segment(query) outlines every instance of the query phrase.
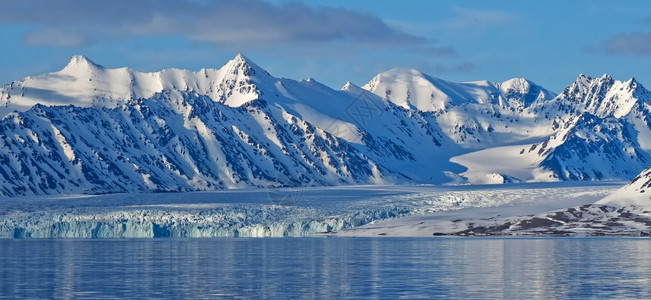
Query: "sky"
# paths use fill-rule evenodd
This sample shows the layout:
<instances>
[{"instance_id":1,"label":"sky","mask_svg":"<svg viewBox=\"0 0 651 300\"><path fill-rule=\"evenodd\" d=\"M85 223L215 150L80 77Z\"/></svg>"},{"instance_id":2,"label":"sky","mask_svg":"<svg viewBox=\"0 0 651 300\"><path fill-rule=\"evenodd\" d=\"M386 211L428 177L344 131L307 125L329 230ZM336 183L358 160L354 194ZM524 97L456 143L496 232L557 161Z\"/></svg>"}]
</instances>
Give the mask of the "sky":
<instances>
[{"instance_id":1,"label":"sky","mask_svg":"<svg viewBox=\"0 0 651 300\"><path fill-rule=\"evenodd\" d=\"M299 79L313 78L334 88L339 88L349 81L362 86L378 73L394 68L414 68L432 76L453 81L489 80L499 82L515 77L523 77L557 93L582 73L596 78L606 73L620 80L634 78L651 89L651 1L589 1L585 0L509 1L451 1L315 0L311 1L259 0L222 1L198 0L125 0L101 1L73 0L50 1L22 0L0 0L0 86L28 76L61 70L72 55L81 54L106 67L114 68L127 66L140 71L157 71L167 68L199 69L220 67L240 52L276 77Z\"/></svg>"}]
</instances>

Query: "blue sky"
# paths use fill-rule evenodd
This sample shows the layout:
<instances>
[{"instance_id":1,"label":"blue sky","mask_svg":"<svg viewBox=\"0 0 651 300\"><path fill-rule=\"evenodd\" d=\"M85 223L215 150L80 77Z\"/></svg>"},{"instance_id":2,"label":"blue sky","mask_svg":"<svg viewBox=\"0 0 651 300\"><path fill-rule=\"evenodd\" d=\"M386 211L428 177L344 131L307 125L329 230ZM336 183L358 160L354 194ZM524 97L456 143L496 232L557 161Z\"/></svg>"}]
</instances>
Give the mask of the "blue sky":
<instances>
[{"instance_id":1,"label":"blue sky","mask_svg":"<svg viewBox=\"0 0 651 300\"><path fill-rule=\"evenodd\" d=\"M337 89L347 81L362 85L378 73L396 67L415 68L433 76L454 81L486 80L501 81L514 77L525 77L557 93L582 73L596 77L606 73L621 81L633 77L651 89L651 1L396 1L362 0L275 1L253 0L227 1L192 0L124 0L104 1L68 0L62 1L0 0L0 85L29 76L61 69L73 54L83 54L99 64L109 67L128 66L139 71L155 71L172 67L197 70L203 67L218 68L238 53L242 53L276 76L298 79L312 77Z\"/></svg>"}]
</instances>

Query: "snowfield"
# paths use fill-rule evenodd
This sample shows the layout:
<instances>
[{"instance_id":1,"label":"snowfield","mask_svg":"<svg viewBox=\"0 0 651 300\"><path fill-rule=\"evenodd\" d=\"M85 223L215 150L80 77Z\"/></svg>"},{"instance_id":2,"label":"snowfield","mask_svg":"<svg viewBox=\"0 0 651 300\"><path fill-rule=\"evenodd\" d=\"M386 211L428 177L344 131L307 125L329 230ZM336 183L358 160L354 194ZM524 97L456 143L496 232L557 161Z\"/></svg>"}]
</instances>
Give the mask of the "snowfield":
<instances>
[{"instance_id":1,"label":"snowfield","mask_svg":"<svg viewBox=\"0 0 651 300\"><path fill-rule=\"evenodd\" d=\"M185 193L131 194L119 194L92 196L39 196L4 198L0 200L0 238L139 238L162 237L273 237L321 235L354 236L430 236L441 230L435 226L443 220L474 219L495 216L519 216L593 203L607 195L622 184L603 183L547 183L468 186L360 186L292 189L255 189Z\"/></svg>"},{"instance_id":2,"label":"snowfield","mask_svg":"<svg viewBox=\"0 0 651 300\"><path fill-rule=\"evenodd\" d=\"M469 170L459 174L467 179L468 183L475 184L495 184L519 182L535 182L558 181L558 179L553 177L552 172L541 167L539 165L542 160L539 156L524 151L531 148L533 144L497 147L481 150L450 158L450 162L461 164Z\"/></svg>"}]
</instances>

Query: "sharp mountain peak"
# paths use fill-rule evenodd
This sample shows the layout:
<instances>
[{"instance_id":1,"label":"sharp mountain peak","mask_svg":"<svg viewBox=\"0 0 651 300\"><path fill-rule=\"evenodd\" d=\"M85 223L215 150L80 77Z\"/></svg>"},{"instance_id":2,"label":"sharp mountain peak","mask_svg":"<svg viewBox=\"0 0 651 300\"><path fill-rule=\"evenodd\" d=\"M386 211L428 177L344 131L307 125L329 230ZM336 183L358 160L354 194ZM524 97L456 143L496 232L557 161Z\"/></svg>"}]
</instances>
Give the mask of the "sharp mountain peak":
<instances>
[{"instance_id":1,"label":"sharp mountain peak","mask_svg":"<svg viewBox=\"0 0 651 300\"><path fill-rule=\"evenodd\" d=\"M94 62L87 57L83 55L73 55L70 59L68 63L63 70L82 69L104 69L104 67Z\"/></svg>"}]
</instances>

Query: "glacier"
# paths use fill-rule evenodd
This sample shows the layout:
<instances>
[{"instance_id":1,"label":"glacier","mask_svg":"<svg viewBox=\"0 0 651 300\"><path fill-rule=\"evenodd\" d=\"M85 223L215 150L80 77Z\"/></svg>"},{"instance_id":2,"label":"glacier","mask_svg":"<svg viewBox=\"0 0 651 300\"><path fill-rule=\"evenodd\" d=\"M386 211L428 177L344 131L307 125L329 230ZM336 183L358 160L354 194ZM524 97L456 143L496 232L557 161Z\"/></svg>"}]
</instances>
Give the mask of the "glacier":
<instances>
[{"instance_id":1,"label":"glacier","mask_svg":"<svg viewBox=\"0 0 651 300\"><path fill-rule=\"evenodd\" d=\"M491 185L446 187L436 186L358 186L315 188L245 189L241 190L182 193L156 193L99 195L33 196L4 198L0 199L0 238L147 238L170 237L186 238L195 237L294 237L332 234L375 224L380 221L401 220L435 213L460 211L471 208L500 209L511 207L526 207L518 211L555 207L562 207L570 202L590 203L612 191L618 185L608 184L579 184L539 183L535 184L516 184L508 187ZM285 197L295 197L290 206L280 201Z\"/></svg>"}]
</instances>

